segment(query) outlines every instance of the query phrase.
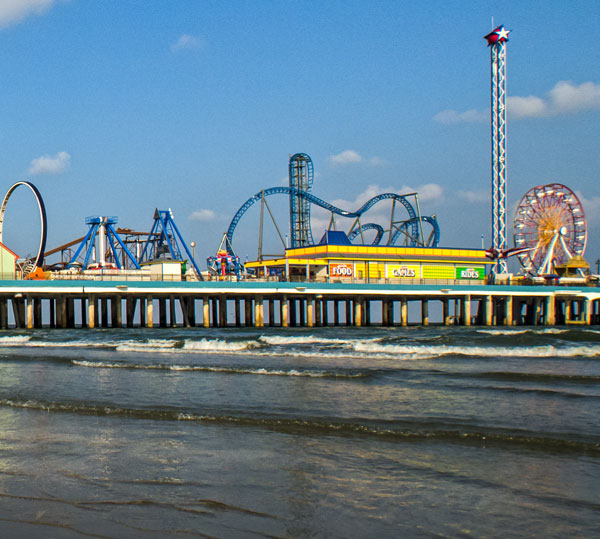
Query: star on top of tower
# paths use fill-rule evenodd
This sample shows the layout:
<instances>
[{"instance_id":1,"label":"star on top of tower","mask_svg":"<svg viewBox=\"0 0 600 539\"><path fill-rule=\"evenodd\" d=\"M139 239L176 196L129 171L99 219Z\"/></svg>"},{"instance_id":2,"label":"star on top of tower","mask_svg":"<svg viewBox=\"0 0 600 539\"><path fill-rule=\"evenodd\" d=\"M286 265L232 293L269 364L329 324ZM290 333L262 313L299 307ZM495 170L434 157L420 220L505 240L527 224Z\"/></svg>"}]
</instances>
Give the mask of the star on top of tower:
<instances>
[{"instance_id":1,"label":"star on top of tower","mask_svg":"<svg viewBox=\"0 0 600 539\"><path fill-rule=\"evenodd\" d=\"M503 43L509 40L508 37L510 31L506 29L503 25L500 25L491 32L484 37L487 41L489 46L499 43Z\"/></svg>"}]
</instances>

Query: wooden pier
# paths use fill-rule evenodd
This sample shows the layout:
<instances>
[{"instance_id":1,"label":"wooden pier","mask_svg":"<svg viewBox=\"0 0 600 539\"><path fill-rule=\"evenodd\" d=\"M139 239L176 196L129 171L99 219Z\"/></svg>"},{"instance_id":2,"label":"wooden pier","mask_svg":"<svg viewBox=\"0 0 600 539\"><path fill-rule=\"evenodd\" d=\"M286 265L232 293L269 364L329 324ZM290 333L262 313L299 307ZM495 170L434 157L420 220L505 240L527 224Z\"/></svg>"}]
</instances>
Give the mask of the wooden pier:
<instances>
[{"instance_id":1,"label":"wooden pier","mask_svg":"<svg viewBox=\"0 0 600 539\"><path fill-rule=\"evenodd\" d=\"M0 281L0 329L65 328L180 327L266 327L367 326L371 325L402 326L417 324L473 325L488 326L594 324L600 323L600 287L582 287L470 285L401 285L385 284L245 281L240 282L56 281Z\"/></svg>"}]
</instances>

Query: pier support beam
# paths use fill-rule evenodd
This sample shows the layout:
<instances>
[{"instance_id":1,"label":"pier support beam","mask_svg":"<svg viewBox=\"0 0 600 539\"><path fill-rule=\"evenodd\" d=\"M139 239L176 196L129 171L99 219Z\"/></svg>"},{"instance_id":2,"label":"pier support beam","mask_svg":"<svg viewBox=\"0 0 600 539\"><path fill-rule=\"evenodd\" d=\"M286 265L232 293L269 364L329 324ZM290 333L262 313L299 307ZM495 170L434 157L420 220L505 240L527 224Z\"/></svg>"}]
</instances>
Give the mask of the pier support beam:
<instances>
[{"instance_id":1,"label":"pier support beam","mask_svg":"<svg viewBox=\"0 0 600 539\"><path fill-rule=\"evenodd\" d=\"M423 299L422 301L421 299L421 323L424 327L429 325L428 304L428 300L427 299Z\"/></svg>"},{"instance_id":2,"label":"pier support beam","mask_svg":"<svg viewBox=\"0 0 600 539\"><path fill-rule=\"evenodd\" d=\"M407 315L408 313L407 304L407 300L404 296L400 301L400 309L401 325L405 327L408 325Z\"/></svg>"},{"instance_id":3,"label":"pier support beam","mask_svg":"<svg viewBox=\"0 0 600 539\"><path fill-rule=\"evenodd\" d=\"M281 313L281 326L287 328L288 326L288 322L289 302L287 296L284 296L281 301L280 307Z\"/></svg>"},{"instance_id":4,"label":"pier support beam","mask_svg":"<svg viewBox=\"0 0 600 539\"><path fill-rule=\"evenodd\" d=\"M592 321L592 317L593 307L592 301L588 298L583 299L583 319L586 325L590 325Z\"/></svg>"},{"instance_id":5,"label":"pier support beam","mask_svg":"<svg viewBox=\"0 0 600 539\"><path fill-rule=\"evenodd\" d=\"M462 312L461 315L463 325L467 326L471 326L471 300L470 296L465 296L461 301Z\"/></svg>"},{"instance_id":6,"label":"pier support beam","mask_svg":"<svg viewBox=\"0 0 600 539\"><path fill-rule=\"evenodd\" d=\"M389 322L389 300L383 298L382 303L382 311L381 315L382 319L382 326L386 327L390 325Z\"/></svg>"},{"instance_id":7,"label":"pier support beam","mask_svg":"<svg viewBox=\"0 0 600 539\"><path fill-rule=\"evenodd\" d=\"M245 327L250 327L254 325L253 306L253 299L249 296L244 297L244 319L245 317L244 323Z\"/></svg>"},{"instance_id":8,"label":"pier support beam","mask_svg":"<svg viewBox=\"0 0 600 539\"><path fill-rule=\"evenodd\" d=\"M218 326L221 327L227 327L227 297L222 297L217 300L218 302L218 319L219 317Z\"/></svg>"},{"instance_id":9,"label":"pier support beam","mask_svg":"<svg viewBox=\"0 0 600 539\"><path fill-rule=\"evenodd\" d=\"M485 325L488 326L492 326L493 324L493 299L491 295L487 295L485 298Z\"/></svg>"},{"instance_id":10,"label":"pier support beam","mask_svg":"<svg viewBox=\"0 0 600 539\"><path fill-rule=\"evenodd\" d=\"M151 328L155 327L154 326L153 319L154 314L153 303L153 299L152 295L147 297L146 312L146 327Z\"/></svg>"},{"instance_id":11,"label":"pier support beam","mask_svg":"<svg viewBox=\"0 0 600 539\"><path fill-rule=\"evenodd\" d=\"M0 300L0 329L8 329L8 299L3 296Z\"/></svg>"},{"instance_id":12,"label":"pier support beam","mask_svg":"<svg viewBox=\"0 0 600 539\"><path fill-rule=\"evenodd\" d=\"M505 298L504 305L504 319L503 323L507 326L513 326L513 296L509 296Z\"/></svg>"},{"instance_id":13,"label":"pier support beam","mask_svg":"<svg viewBox=\"0 0 600 539\"><path fill-rule=\"evenodd\" d=\"M255 327L264 327L264 311L263 296L257 296L255 300Z\"/></svg>"},{"instance_id":14,"label":"pier support beam","mask_svg":"<svg viewBox=\"0 0 600 539\"><path fill-rule=\"evenodd\" d=\"M358 297L355 301L354 306L354 324L357 328L362 326L362 316L363 299Z\"/></svg>"},{"instance_id":15,"label":"pier support beam","mask_svg":"<svg viewBox=\"0 0 600 539\"><path fill-rule=\"evenodd\" d=\"M205 295L202 299L203 313L203 327L205 328L209 328L210 326L210 299L206 296Z\"/></svg>"},{"instance_id":16,"label":"pier support beam","mask_svg":"<svg viewBox=\"0 0 600 539\"><path fill-rule=\"evenodd\" d=\"M449 300L445 299L442 300L442 321L445 326L449 326L451 323L451 318L449 315Z\"/></svg>"},{"instance_id":17,"label":"pier support beam","mask_svg":"<svg viewBox=\"0 0 600 539\"><path fill-rule=\"evenodd\" d=\"M306 322L308 327L313 327L313 318L314 304L314 300L312 299L307 299L306 302Z\"/></svg>"},{"instance_id":18,"label":"pier support beam","mask_svg":"<svg viewBox=\"0 0 600 539\"><path fill-rule=\"evenodd\" d=\"M554 326L556 323L555 300L553 295L546 297L545 306L545 326Z\"/></svg>"},{"instance_id":19,"label":"pier support beam","mask_svg":"<svg viewBox=\"0 0 600 539\"><path fill-rule=\"evenodd\" d=\"M234 300L235 325L237 327L241 327L241 319L240 302L240 298L236 297Z\"/></svg>"},{"instance_id":20,"label":"pier support beam","mask_svg":"<svg viewBox=\"0 0 600 539\"><path fill-rule=\"evenodd\" d=\"M31 297L27 297L26 302L26 325L27 329L33 329L34 325L33 320L33 300Z\"/></svg>"}]
</instances>

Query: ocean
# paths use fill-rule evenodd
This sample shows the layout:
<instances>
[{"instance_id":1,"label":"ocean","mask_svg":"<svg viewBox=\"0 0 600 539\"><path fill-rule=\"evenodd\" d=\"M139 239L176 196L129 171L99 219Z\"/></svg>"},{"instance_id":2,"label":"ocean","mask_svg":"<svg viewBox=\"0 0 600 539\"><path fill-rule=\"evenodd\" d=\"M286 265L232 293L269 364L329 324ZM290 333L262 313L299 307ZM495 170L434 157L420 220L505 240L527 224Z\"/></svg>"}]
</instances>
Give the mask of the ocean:
<instances>
[{"instance_id":1,"label":"ocean","mask_svg":"<svg viewBox=\"0 0 600 539\"><path fill-rule=\"evenodd\" d=\"M179 537L598 537L600 526L600 331L592 328L477 328L429 327L185 329L11 330L0 333L0 530L2 537L80 538Z\"/></svg>"}]
</instances>

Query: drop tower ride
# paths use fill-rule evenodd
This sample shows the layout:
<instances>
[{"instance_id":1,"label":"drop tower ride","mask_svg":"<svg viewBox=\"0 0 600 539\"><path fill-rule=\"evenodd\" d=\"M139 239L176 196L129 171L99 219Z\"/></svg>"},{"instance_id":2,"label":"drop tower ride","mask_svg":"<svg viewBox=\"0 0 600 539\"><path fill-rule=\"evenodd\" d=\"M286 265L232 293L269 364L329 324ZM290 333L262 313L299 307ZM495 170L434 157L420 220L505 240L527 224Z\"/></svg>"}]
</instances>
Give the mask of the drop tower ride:
<instances>
[{"instance_id":1,"label":"drop tower ride","mask_svg":"<svg viewBox=\"0 0 600 539\"><path fill-rule=\"evenodd\" d=\"M507 249L506 204L506 184L507 180L506 167L506 47L509 31L500 25L484 37L490 48L491 72L491 159L492 223L492 249L499 254ZM492 273L496 275L508 273L506 258L499 257L492 269Z\"/></svg>"}]
</instances>

